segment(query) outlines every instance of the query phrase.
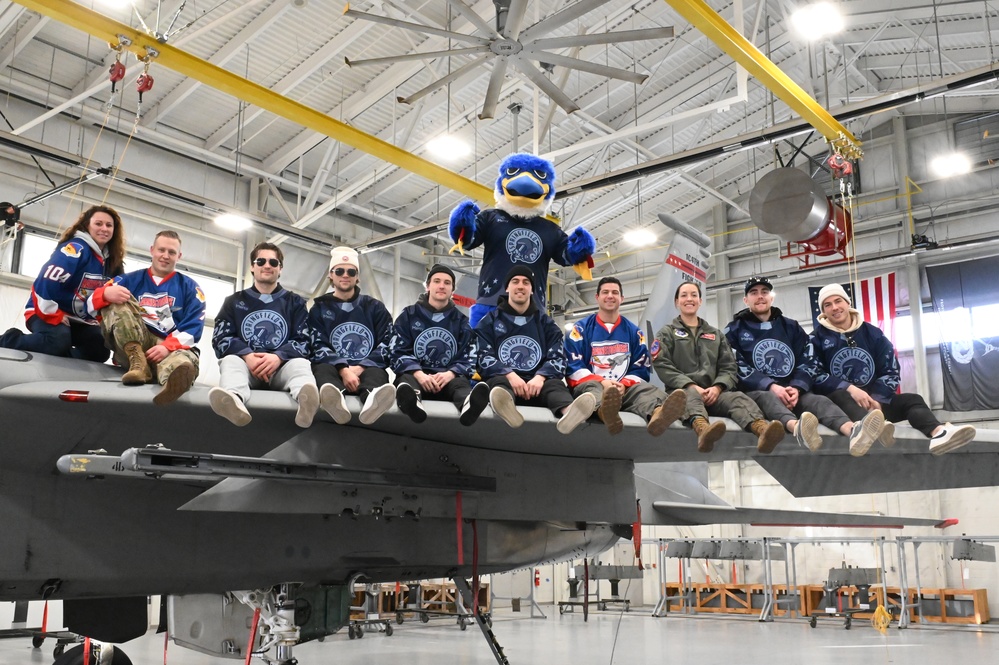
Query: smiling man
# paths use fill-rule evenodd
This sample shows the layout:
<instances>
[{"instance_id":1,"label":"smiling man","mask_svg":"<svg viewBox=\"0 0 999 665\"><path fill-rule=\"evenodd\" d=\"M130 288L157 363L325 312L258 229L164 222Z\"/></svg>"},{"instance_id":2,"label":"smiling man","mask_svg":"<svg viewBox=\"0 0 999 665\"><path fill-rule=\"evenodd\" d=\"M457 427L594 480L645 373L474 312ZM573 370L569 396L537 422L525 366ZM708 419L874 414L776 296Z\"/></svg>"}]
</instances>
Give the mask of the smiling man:
<instances>
[{"instance_id":1,"label":"smiling man","mask_svg":"<svg viewBox=\"0 0 999 665\"><path fill-rule=\"evenodd\" d=\"M930 439L929 452L938 455L960 448L974 439L977 430L969 425L959 426L939 422L920 395L912 393L899 393L900 377L896 352L890 341L879 328L862 320L843 287L838 284L830 284L820 289L819 298L821 313L818 319L819 325L812 334L812 340L822 371L815 381L815 391L826 395L852 418L859 419L871 411L882 411L887 422L878 440L887 448L894 444L894 422L905 420Z\"/></svg>"}]
</instances>

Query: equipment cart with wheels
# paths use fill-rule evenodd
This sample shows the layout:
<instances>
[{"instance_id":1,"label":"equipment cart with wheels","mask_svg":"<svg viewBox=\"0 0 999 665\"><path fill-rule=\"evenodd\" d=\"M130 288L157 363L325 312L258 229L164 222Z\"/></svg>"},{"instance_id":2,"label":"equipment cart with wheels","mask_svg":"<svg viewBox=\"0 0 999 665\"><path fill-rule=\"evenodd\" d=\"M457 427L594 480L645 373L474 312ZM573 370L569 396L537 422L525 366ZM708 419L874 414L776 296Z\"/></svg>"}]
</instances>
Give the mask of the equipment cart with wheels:
<instances>
[{"instance_id":1,"label":"equipment cart with wheels","mask_svg":"<svg viewBox=\"0 0 999 665\"><path fill-rule=\"evenodd\" d=\"M831 568L824 586L824 594L818 605L809 616L809 626L815 628L820 617L843 619L843 628L849 630L852 626L853 615L872 611L870 592L871 585L878 582L879 568L849 568ZM849 606L849 598L840 592L840 588L857 587L857 607Z\"/></svg>"},{"instance_id":2,"label":"equipment cart with wheels","mask_svg":"<svg viewBox=\"0 0 999 665\"><path fill-rule=\"evenodd\" d=\"M623 605L624 611L630 611L630 599L620 597L619 588L622 579L642 579L643 571L636 566L600 565L591 560L589 565L575 565L572 571L575 577L569 577L570 599L566 601L558 601L559 614L572 613L575 607L584 605L584 602L592 598L589 602L595 603L598 610L607 610L609 604ZM583 600L579 600L579 588L581 584L586 588L587 575L589 581L595 581L595 591L591 593L584 591L585 596ZM609 598L602 597L600 591L599 580L609 580L611 593Z\"/></svg>"},{"instance_id":3,"label":"equipment cart with wheels","mask_svg":"<svg viewBox=\"0 0 999 665\"><path fill-rule=\"evenodd\" d=\"M392 636L394 629L390 619L381 618L379 607L380 586L375 584L354 584L354 600L356 604L350 606L350 619L347 630L348 636L350 640L363 638L365 632L377 631L384 632L387 637Z\"/></svg>"}]
</instances>

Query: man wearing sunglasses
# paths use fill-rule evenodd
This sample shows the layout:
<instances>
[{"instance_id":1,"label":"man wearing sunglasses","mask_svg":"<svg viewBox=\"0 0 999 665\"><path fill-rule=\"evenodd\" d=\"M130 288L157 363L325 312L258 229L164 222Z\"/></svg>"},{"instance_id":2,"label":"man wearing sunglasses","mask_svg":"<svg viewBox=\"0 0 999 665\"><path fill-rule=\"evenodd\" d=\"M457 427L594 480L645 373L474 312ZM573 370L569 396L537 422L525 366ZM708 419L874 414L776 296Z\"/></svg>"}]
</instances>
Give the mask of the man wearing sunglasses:
<instances>
[{"instance_id":1,"label":"man wearing sunglasses","mask_svg":"<svg viewBox=\"0 0 999 665\"><path fill-rule=\"evenodd\" d=\"M391 366L396 375L396 399L400 410L416 423L423 423L427 416L421 399L452 401L460 413L459 422L468 427L475 422L488 403L489 388L481 382L472 388L470 381L475 369L476 355L475 338L466 315L457 309L451 299L455 284L455 274L446 266L437 263L430 269L426 281L427 291L420 295L416 303L405 308L394 323L390 347Z\"/></svg>"},{"instance_id":2,"label":"man wearing sunglasses","mask_svg":"<svg viewBox=\"0 0 999 665\"><path fill-rule=\"evenodd\" d=\"M209 391L210 404L216 413L238 426L244 426L252 420L247 408L253 389L287 390L298 405L295 422L300 427L310 427L319 406L319 394L309 363L309 341L305 300L300 296L284 289L279 282L283 261L283 251L272 243L258 243L251 252L251 272L253 276L253 286L227 297L216 319L212 343L220 363L220 386Z\"/></svg>"},{"instance_id":3,"label":"man wearing sunglasses","mask_svg":"<svg viewBox=\"0 0 999 665\"><path fill-rule=\"evenodd\" d=\"M829 284L819 291L820 313L817 326L812 334L812 340L822 371L815 381L815 391L826 395L852 418L858 419L873 411L883 412L886 422L878 440L886 447L894 445L894 422L905 420L930 439L929 452L938 455L960 448L974 439L977 430L969 425L959 426L939 422L920 395L913 393L899 393L900 373L896 352L891 342L879 328L863 320L841 284Z\"/></svg>"},{"instance_id":4,"label":"man wearing sunglasses","mask_svg":"<svg viewBox=\"0 0 999 665\"><path fill-rule=\"evenodd\" d=\"M372 424L391 407L395 400L395 387L390 384L387 369L392 320L384 304L360 292L358 252L348 247L336 247L331 250L329 278L333 291L315 299L309 317L313 354L312 370L320 387L320 406L339 424L347 424L352 416L344 401L344 394L359 396L363 404L359 417L361 424Z\"/></svg>"}]
</instances>

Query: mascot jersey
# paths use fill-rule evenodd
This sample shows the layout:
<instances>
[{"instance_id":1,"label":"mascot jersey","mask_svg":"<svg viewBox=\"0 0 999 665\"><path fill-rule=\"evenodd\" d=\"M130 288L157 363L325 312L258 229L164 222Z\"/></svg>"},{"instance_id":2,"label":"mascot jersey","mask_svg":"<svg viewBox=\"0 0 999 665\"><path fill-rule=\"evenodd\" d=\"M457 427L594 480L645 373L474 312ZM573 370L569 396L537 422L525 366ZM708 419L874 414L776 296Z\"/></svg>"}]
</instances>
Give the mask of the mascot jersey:
<instances>
[{"instance_id":1,"label":"mascot jersey","mask_svg":"<svg viewBox=\"0 0 999 665\"><path fill-rule=\"evenodd\" d=\"M360 289L355 286L354 297L344 301L331 292L316 299L309 313L309 326L311 333L314 362L332 365L336 367L355 366L386 368L388 363L388 346L391 336L392 320L384 304L376 299L360 293Z\"/></svg>"},{"instance_id":2,"label":"mascot jersey","mask_svg":"<svg viewBox=\"0 0 999 665\"><path fill-rule=\"evenodd\" d=\"M812 333L812 341L821 372L815 381L815 392L827 394L835 390L844 390L852 384L866 391L877 401L884 404L891 402L900 384L900 369L893 345L879 328L867 322L861 322L858 328L850 332L833 331L821 325Z\"/></svg>"},{"instance_id":3,"label":"mascot jersey","mask_svg":"<svg viewBox=\"0 0 999 665\"><path fill-rule=\"evenodd\" d=\"M115 281L128 289L146 313L143 320L148 330L163 341L163 345L171 351L195 347L203 332L206 305L203 292L194 280L175 271L158 282L149 269L127 273Z\"/></svg>"},{"instance_id":4,"label":"mascot jersey","mask_svg":"<svg viewBox=\"0 0 999 665\"><path fill-rule=\"evenodd\" d=\"M810 340L799 324L795 321L783 316L778 308L772 307L769 321L761 321L747 309L740 311L725 329L725 335L735 354L739 372L740 388L747 391L766 390L774 383L785 387L792 386L807 392L818 373L818 367Z\"/></svg>"},{"instance_id":5,"label":"mascot jersey","mask_svg":"<svg viewBox=\"0 0 999 665\"><path fill-rule=\"evenodd\" d=\"M474 329L478 339L478 361L480 377L486 379L515 372L526 382L536 375L559 379L565 374L565 356L562 331L553 319L539 309L532 299L524 315L519 314L509 306L506 296L502 296L496 309L485 315Z\"/></svg>"},{"instance_id":6,"label":"mascot jersey","mask_svg":"<svg viewBox=\"0 0 999 665\"><path fill-rule=\"evenodd\" d=\"M107 304L102 299L103 289L109 276L104 273L104 257L99 247L86 232L78 231L71 239L59 244L33 283L30 295L25 307L25 319L29 320L35 315L49 325L59 325L68 319L97 326L97 311Z\"/></svg>"},{"instance_id":7,"label":"mascot jersey","mask_svg":"<svg viewBox=\"0 0 999 665\"><path fill-rule=\"evenodd\" d=\"M283 361L309 357L309 343L305 300L300 296L284 289L279 284L273 293L263 294L253 287L238 292L226 298L217 317L212 342L217 358L232 355L244 356L252 352L274 353Z\"/></svg>"},{"instance_id":8,"label":"mascot jersey","mask_svg":"<svg viewBox=\"0 0 999 665\"><path fill-rule=\"evenodd\" d=\"M595 313L575 323L565 340L565 349L568 360L568 385L573 388L587 381L600 381L606 379L617 381L628 387L650 379L649 354L643 334L637 326L620 315L609 331L604 324Z\"/></svg>"},{"instance_id":9,"label":"mascot jersey","mask_svg":"<svg viewBox=\"0 0 999 665\"><path fill-rule=\"evenodd\" d=\"M417 304L406 307L395 321L390 346L391 368L397 374L421 370L433 373L451 370L458 376L471 377L475 368L476 348L475 339L466 316L450 302L439 312L430 306L425 293L419 297Z\"/></svg>"},{"instance_id":10,"label":"mascot jersey","mask_svg":"<svg viewBox=\"0 0 999 665\"><path fill-rule=\"evenodd\" d=\"M554 223L543 217L515 217L500 209L490 208L477 213L474 233L465 240L464 248L469 249L484 245L483 262L479 279L477 303L494 306L505 291L503 281L513 264L526 264L535 274L534 296L541 308L545 308L549 264L553 260L560 265L569 266L575 263L568 256L568 236Z\"/></svg>"}]
</instances>

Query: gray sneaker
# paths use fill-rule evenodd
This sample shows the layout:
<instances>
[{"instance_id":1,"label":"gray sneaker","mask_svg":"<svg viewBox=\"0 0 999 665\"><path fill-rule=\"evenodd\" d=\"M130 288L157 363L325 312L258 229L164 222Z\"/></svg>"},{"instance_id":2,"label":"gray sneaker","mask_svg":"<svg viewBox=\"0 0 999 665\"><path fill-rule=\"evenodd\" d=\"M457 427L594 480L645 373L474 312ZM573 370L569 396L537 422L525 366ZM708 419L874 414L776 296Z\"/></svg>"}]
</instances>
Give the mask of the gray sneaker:
<instances>
[{"instance_id":1,"label":"gray sneaker","mask_svg":"<svg viewBox=\"0 0 999 665\"><path fill-rule=\"evenodd\" d=\"M573 400L557 423L557 430L563 434L569 434L580 424L586 420L592 415L596 408L596 399L592 393L584 393Z\"/></svg>"},{"instance_id":2,"label":"gray sneaker","mask_svg":"<svg viewBox=\"0 0 999 665\"><path fill-rule=\"evenodd\" d=\"M821 437L818 432L818 427L819 423L817 417L813 414L809 412L803 412L794 429L793 435L798 444L805 447L814 452L821 448L823 442Z\"/></svg>"},{"instance_id":3,"label":"gray sneaker","mask_svg":"<svg viewBox=\"0 0 999 665\"><path fill-rule=\"evenodd\" d=\"M395 386L389 384L385 384L376 388L370 392L359 415L359 420L362 424L369 425L375 422L387 411L391 408L395 401L396 391Z\"/></svg>"},{"instance_id":4,"label":"gray sneaker","mask_svg":"<svg viewBox=\"0 0 999 665\"><path fill-rule=\"evenodd\" d=\"M512 428L518 428L523 424L524 419L517 409L515 403L513 394L509 391L498 386L491 389L489 396L490 405L495 413L507 424Z\"/></svg>"},{"instance_id":5,"label":"gray sneaker","mask_svg":"<svg viewBox=\"0 0 999 665\"><path fill-rule=\"evenodd\" d=\"M342 392L331 384L324 384L320 389L319 393L320 397L320 405L330 416L337 424L347 424L351 419L351 412L347 409Z\"/></svg>"},{"instance_id":6,"label":"gray sneaker","mask_svg":"<svg viewBox=\"0 0 999 665\"><path fill-rule=\"evenodd\" d=\"M948 422L944 424L942 432L930 440L929 452L934 455L940 455L957 449L965 445L973 440L976 434L975 428L969 425L959 426L955 426Z\"/></svg>"},{"instance_id":7,"label":"gray sneaker","mask_svg":"<svg viewBox=\"0 0 999 665\"><path fill-rule=\"evenodd\" d=\"M875 410L870 412L861 420L854 423L852 432L850 436L850 455L857 457L865 455L873 443L878 439L885 424L884 413L880 410Z\"/></svg>"},{"instance_id":8,"label":"gray sneaker","mask_svg":"<svg viewBox=\"0 0 999 665\"><path fill-rule=\"evenodd\" d=\"M232 392L220 387L213 387L209 393L209 398L210 406L216 414L228 420L233 424L241 427L250 423L252 418L239 396Z\"/></svg>"},{"instance_id":9,"label":"gray sneaker","mask_svg":"<svg viewBox=\"0 0 999 665\"><path fill-rule=\"evenodd\" d=\"M298 408L295 419L295 424L302 428L306 428L310 427L320 404L320 397L318 387L313 383L308 383L301 388L296 399L298 404Z\"/></svg>"}]
</instances>

